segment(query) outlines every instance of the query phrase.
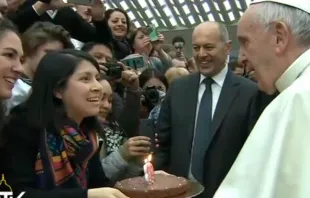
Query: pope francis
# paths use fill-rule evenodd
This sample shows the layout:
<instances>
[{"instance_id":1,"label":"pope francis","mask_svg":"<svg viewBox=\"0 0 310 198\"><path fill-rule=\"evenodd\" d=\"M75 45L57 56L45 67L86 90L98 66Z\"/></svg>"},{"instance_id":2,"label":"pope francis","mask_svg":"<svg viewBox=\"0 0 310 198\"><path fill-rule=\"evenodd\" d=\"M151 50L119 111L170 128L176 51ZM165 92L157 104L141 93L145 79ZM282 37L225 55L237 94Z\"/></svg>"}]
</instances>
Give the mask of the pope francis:
<instances>
[{"instance_id":1,"label":"pope francis","mask_svg":"<svg viewBox=\"0 0 310 198\"><path fill-rule=\"evenodd\" d=\"M260 89L271 94L277 91L281 93L266 108L260 117L231 169L214 196L216 198L310 198L310 13L310 0L254 0L240 20L238 27L238 37L240 44L240 52L246 59L248 65L254 69Z\"/></svg>"}]
</instances>

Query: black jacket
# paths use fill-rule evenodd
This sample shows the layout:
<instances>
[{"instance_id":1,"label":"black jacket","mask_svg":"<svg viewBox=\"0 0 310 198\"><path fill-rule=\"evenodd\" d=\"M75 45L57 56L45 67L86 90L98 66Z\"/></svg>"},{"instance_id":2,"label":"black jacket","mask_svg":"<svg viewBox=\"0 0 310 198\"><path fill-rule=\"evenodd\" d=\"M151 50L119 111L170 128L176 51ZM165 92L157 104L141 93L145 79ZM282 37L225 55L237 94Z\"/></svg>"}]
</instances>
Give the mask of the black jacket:
<instances>
[{"instance_id":1,"label":"black jacket","mask_svg":"<svg viewBox=\"0 0 310 198\"><path fill-rule=\"evenodd\" d=\"M57 188L50 191L44 191L37 188L36 179L36 174L34 168L37 156L39 144L39 136L42 131L29 126L22 111L19 111L16 116L12 117L4 129L8 136L8 140L5 145L5 158L1 158L1 164L5 164L5 175L8 182L14 191L15 196L16 195L23 191L27 193L22 197L24 198L87 198L87 189L78 188L68 185L64 188ZM99 153L98 151L90 160L88 163L88 188L108 187L112 187L113 183L106 177L100 162Z\"/></svg>"},{"instance_id":2,"label":"black jacket","mask_svg":"<svg viewBox=\"0 0 310 198\"><path fill-rule=\"evenodd\" d=\"M93 22L94 26L88 23L78 14L74 10L70 8L65 8L58 10L56 15L53 19L46 13L40 16L36 13L32 6L35 1L26 1L18 10L16 13L12 13L8 15L8 18L13 21L18 28L21 33L22 33L34 23L38 21L49 21L55 24L63 26L70 34L73 38L85 43L86 42L98 42L107 44L111 44L112 40L112 34L109 28L106 20L98 21Z\"/></svg>"},{"instance_id":3,"label":"black jacket","mask_svg":"<svg viewBox=\"0 0 310 198\"><path fill-rule=\"evenodd\" d=\"M204 193L201 197L206 198L212 198L217 189L230 169L257 120L261 112L268 103L268 101L262 101L261 93L256 84L242 77L236 75L228 70L220 95L214 115L212 123L212 131L213 138L205 153L203 171L203 184L206 189ZM160 145L154 157L155 163L158 169L167 169L167 171L178 176L188 177L191 157L197 101L200 78L198 72L183 78L179 79L171 85L162 106L158 121L158 137Z\"/></svg>"}]
</instances>

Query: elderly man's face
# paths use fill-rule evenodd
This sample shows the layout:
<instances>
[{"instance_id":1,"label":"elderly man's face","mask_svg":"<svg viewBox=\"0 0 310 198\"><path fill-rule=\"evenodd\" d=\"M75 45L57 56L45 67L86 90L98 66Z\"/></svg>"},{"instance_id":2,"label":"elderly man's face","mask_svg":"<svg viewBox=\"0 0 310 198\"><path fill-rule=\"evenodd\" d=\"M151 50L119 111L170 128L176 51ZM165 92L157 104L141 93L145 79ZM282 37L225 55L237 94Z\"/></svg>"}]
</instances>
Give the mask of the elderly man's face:
<instances>
[{"instance_id":1,"label":"elderly man's face","mask_svg":"<svg viewBox=\"0 0 310 198\"><path fill-rule=\"evenodd\" d=\"M255 11L256 5L250 7L243 15L239 22L237 35L240 44L239 61L245 63L248 70L254 70L260 89L266 92L272 94L275 90L275 82L277 78L273 69L274 63L276 62L272 61L276 58L274 47L274 37L270 31L266 31L265 27L257 21L257 15Z\"/></svg>"}]
</instances>

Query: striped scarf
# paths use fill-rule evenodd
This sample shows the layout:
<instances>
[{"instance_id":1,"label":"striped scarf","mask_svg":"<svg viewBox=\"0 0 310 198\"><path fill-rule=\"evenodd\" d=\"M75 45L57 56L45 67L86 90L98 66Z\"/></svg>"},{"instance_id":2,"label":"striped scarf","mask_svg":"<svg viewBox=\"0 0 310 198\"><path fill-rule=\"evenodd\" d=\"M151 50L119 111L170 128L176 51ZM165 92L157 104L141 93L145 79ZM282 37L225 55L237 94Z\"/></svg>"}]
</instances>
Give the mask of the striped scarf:
<instances>
[{"instance_id":1,"label":"striped scarf","mask_svg":"<svg viewBox=\"0 0 310 198\"><path fill-rule=\"evenodd\" d=\"M40 141L40 146L35 165L35 169L37 177L37 185L41 188L46 190L61 186L87 188L87 164L90 159L98 149L96 132L91 132L87 133L87 137L81 130L68 126L64 126L62 130L58 133L45 131L41 134Z\"/></svg>"}]
</instances>

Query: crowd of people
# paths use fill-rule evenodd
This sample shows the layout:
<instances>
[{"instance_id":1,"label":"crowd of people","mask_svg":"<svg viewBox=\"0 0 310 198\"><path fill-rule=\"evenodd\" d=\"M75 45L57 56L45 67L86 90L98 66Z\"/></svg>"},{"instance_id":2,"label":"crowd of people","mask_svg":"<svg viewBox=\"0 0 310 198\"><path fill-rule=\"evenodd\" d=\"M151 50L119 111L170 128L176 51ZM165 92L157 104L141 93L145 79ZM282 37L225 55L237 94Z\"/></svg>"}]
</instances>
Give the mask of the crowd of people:
<instances>
[{"instance_id":1,"label":"crowd of people","mask_svg":"<svg viewBox=\"0 0 310 198\"><path fill-rule=\"evenodd\" d=\"M310 47L310 3L304 0L287 1L275 0L256 0L247 8L238 25L238 37L240 45L239 57L230 56L232 46L226 26L217 22L204 22L195 27L192 34L192 44L186 43L184 38L176 35L171 44L166 44L164 35L154 30L156 39L150 35L150 26L134 28L126 12L120 8L105 10L103 3L98 0L91 6L75 5L57 0L46 1L0 0L0 101L0 170L16 195L25 191L23 198L49 197L70 198L127 198L124 194L113 187L116 182L131 177L142 176L144 159L152 152L156 174L174 174L202 184L206 188L198 198L308 198L310 194L306 184L310 177L306 167L310 161L307 151L310 117L307 112L310 91L308 86L310 66L308 58ZM193 57L186 57L184 51L187 45L192 45Z\"/></svg>"}]
</instances>

